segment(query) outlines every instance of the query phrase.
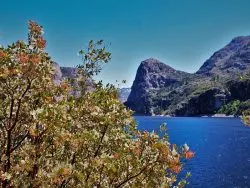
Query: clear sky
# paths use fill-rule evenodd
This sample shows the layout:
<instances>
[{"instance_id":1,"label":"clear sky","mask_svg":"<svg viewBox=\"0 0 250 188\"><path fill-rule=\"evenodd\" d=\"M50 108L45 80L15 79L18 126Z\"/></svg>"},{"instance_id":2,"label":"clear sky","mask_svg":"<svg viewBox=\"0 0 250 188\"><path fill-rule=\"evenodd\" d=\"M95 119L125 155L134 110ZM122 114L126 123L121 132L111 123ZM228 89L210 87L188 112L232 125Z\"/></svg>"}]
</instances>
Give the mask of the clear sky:
<instances>
[{"instance_id":1,"label":"clear sky","mask_svg":"<svg viewBox=\"0 0 250 188\"><path fill-rule=\"evenodd\" d=\"M176 69L191 72L197 71L204 61L210 57L212 53L224 46L234 37L244 35L250 35L250 0L59 0L38 0L34 1L30 0L1 0L0 5L0 44L6 45L19 39L26 39L27 27L27 21L31 19L44 26L46 39L48 43L47 50L55 61L62 66L75 66L80 63L77 53L80 49L86 47L87 42L91 39L104 39L107 44L110 43L109 49L112 53L113 60L106 66L98 78L108 82L114 83L115 80L127 80L126 86L130 86L134 79L137 68L142 60L152 57L157 58Z\"/></svg>"}]
</instances>

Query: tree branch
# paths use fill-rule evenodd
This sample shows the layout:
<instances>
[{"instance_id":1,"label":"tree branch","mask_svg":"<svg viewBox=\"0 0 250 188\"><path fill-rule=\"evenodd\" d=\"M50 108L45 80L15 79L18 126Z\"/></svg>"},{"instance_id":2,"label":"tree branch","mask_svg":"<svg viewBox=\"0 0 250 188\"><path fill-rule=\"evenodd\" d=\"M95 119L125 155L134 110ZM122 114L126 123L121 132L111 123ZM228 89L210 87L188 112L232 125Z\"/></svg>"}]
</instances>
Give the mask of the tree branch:
<instances>
[{"instance_id":1,"label":"tree branch","mask_svg":"<svg viewBox=\"0 0 250 188\"><path fill-rule=\"evenodd\" d=\"M97 156L101 147L101 145L103 141L105 135L107 131L107 127L109 126L105 126L104 130L102 134L102 137L101 137L99 145L94 155L94 158Z\"/></svg>"},{"instance_id":2,"label":"tree branch","mask_svg":"<svg viewBox=\"0 0 250 188\"><path fill-rule=\"evenodd\" d=\"M24 92L21 96L18 101L18 109L17 110L15 119L13 124L10 129L10 130L14 129L14 128L16 125L18 121L19 113L20 113L21 103L23 98L29 90L31 87L32 81L28 80L28 84Z\"/></svg>"},{"instance_id":3,"label":"tree branch","mask_svg":"<svg viewBox=\"0 0 250 188\"><path fill-rule=\"evenodd\" d=\"M98 154L100 149L101 149L101 145L105 135L107 131L108 126L105 126L105 127L102 134L99 145L95 153L94 154L94 158L97 157ZM88 172L85 182L87 182L90 176L91 172L92 171Z\"/></svg>"},{"instance_id":4,"label":"tree branch","mask_svg":"<svg viewBox=\"0 0 250 188\"><path fill-rule=\"evenodd\" d=\"M115 187L115 188L119 188L120 187L134 178L138 177L140 175L147 169L147 165L141 169L141 171L134 175L129 177L120 183L116 186Z\"/></svg>"},{"instance_id":5,"label":"tree branch","mask_svg":"<svg viewBox=\"0 0 250 188\"><path fill-rule=\"evenodd\" d=\"M28 131L23 137L14 147L10 149L10 153L11 153L17 149L22 143L25 139L25 137L26 139L28 135Z\"/></svg>"}]
</instances>

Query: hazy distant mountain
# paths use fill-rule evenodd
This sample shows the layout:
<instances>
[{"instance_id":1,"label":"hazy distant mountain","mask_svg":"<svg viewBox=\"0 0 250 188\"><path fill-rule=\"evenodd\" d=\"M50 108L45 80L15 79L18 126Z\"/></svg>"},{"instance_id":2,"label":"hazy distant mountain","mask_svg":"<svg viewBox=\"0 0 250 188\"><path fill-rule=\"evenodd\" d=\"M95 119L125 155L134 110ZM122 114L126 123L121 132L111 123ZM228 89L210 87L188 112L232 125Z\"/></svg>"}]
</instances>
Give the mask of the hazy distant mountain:
<instances>
[{"instance_id":1,"label":"hazy distant mountain","mask_svg":"<svg viewBox=\"0 0 250 188\"><path fill-rule=\"evenodd\" d=\"M119 88L118 91L119 95L119 99L122 103L126 102L129 95L131 91L131 88Z\"/></svg>"}]
</instances>

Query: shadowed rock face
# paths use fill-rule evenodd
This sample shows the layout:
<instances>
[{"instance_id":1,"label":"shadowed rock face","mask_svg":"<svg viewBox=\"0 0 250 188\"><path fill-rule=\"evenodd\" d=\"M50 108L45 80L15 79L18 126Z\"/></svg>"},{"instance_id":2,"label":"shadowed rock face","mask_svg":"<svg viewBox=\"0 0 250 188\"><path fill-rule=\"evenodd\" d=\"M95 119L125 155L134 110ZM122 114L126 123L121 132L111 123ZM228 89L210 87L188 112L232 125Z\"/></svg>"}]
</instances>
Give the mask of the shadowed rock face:
<instances>
[{"instance_id":1,"label":"shadowed rock face","mask_svg":"<svg viewBox=\"0 0 250 188\"><path fill-rule=\"evenodd\" d=\"M77 76L77 72L78 74L77 68L71 67L62 67L60 68L62 73L62 77L69 78L76 78Z\"/></svg>"},{"instance_id":2,"label":"shadowed rock face","mask_svg":"<svg viewBox=\"0 0 250 188\"><path fill-rule=\"evenodd\" d=\"M178 109L175 111L175 115L180 116L194 116L198 115L211 114L215 113L220 107L228 102L235 100L246 101L250 105L249 101L250 97L250 80L238 81L240 80L232 80L228 82L226 82L224 88L226 89L212 88L204 92L197 96L191 98L187 103L181 104L180 104Z\"/></svg>"},{"instance_id":3,"label":"shadowed rock face","mask_svg":"<svg viewBox=\"0 0 250 188\"><path fill-rule=\"evenodd\" d=\"M241 37L237 37L233 39L230 43L220 50L214 53L211 57L211 58L206 61L197 72L197 74L218 75L226 77L232 76L232 74L242 73L243 72L250 69L250 36L243 36Z\"/></svg>"},{"instance_id":4,"label":"shadowed rock face","mask_svg":"<svg viewBox=\"0 0 250 188\"><path fill-rule=\"evenodd\" d=\"M217 109L218 111L220 107L225 103L224 100L224 99L228 99L230 97L230 93L226 92L223 90L217 88L213 88L213 89L208 90L201 94L197 96L193 97L186 103L180 105L179 109L176 110L175 115L180 116L193 116L210 114L214 114Z\"/></svg>"},{"instance_id":5,"label":"shadowed rock face","mask_svg":"<svg viewBox=\"0 0 250 188\"><path fill-rule=\"evenodd\" d=\"M250 99L250 80L241 81L237 81L233 80L227 83L227 87L231 94L232 99L235 99L243 101Z\"/></svg>"}]
</instances>

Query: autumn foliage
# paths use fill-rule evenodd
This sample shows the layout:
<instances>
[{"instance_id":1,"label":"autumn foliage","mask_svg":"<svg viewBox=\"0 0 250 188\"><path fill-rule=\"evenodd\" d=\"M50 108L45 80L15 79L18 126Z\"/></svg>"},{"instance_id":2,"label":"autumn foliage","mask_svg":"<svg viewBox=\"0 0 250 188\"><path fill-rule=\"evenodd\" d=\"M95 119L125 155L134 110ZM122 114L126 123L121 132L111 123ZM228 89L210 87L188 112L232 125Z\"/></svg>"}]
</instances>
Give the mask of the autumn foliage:
<instances>
[{"instance_id":1,"label":"autumn foliage","mask_svg":"<svg viewBox=\"0 0 250 188\"><path fill-rule=\"evenodd\" d=\"M107 63L110 58L110 53L106 51L101 41L95 42L91 41L86 52L80 51L83 63L79 68L79 76L72 85L72 80L63 80L59 83L55 83L53 64L48 54L44 50L47 42L43 39L43 28L34 22L29 22L29 28L28 43L19 41L6 47L0 47L0 186L5 187L170 187L174 184L179 187L184 186L185 180L178 182L176 176L182 169L182 162L184 158L189 159L195 155L186 145L179 149L174 145L170 144L166 135L162 137L153 132L139 131L132 116L132 112L124 107L117 98L117 90L112 86L103 86L99 83L93 85L91 91L87 89L87 80L100 71L102 63ZM71 94L73 90L80 93L77 97Z\"/></svg>"}]
</instances>

